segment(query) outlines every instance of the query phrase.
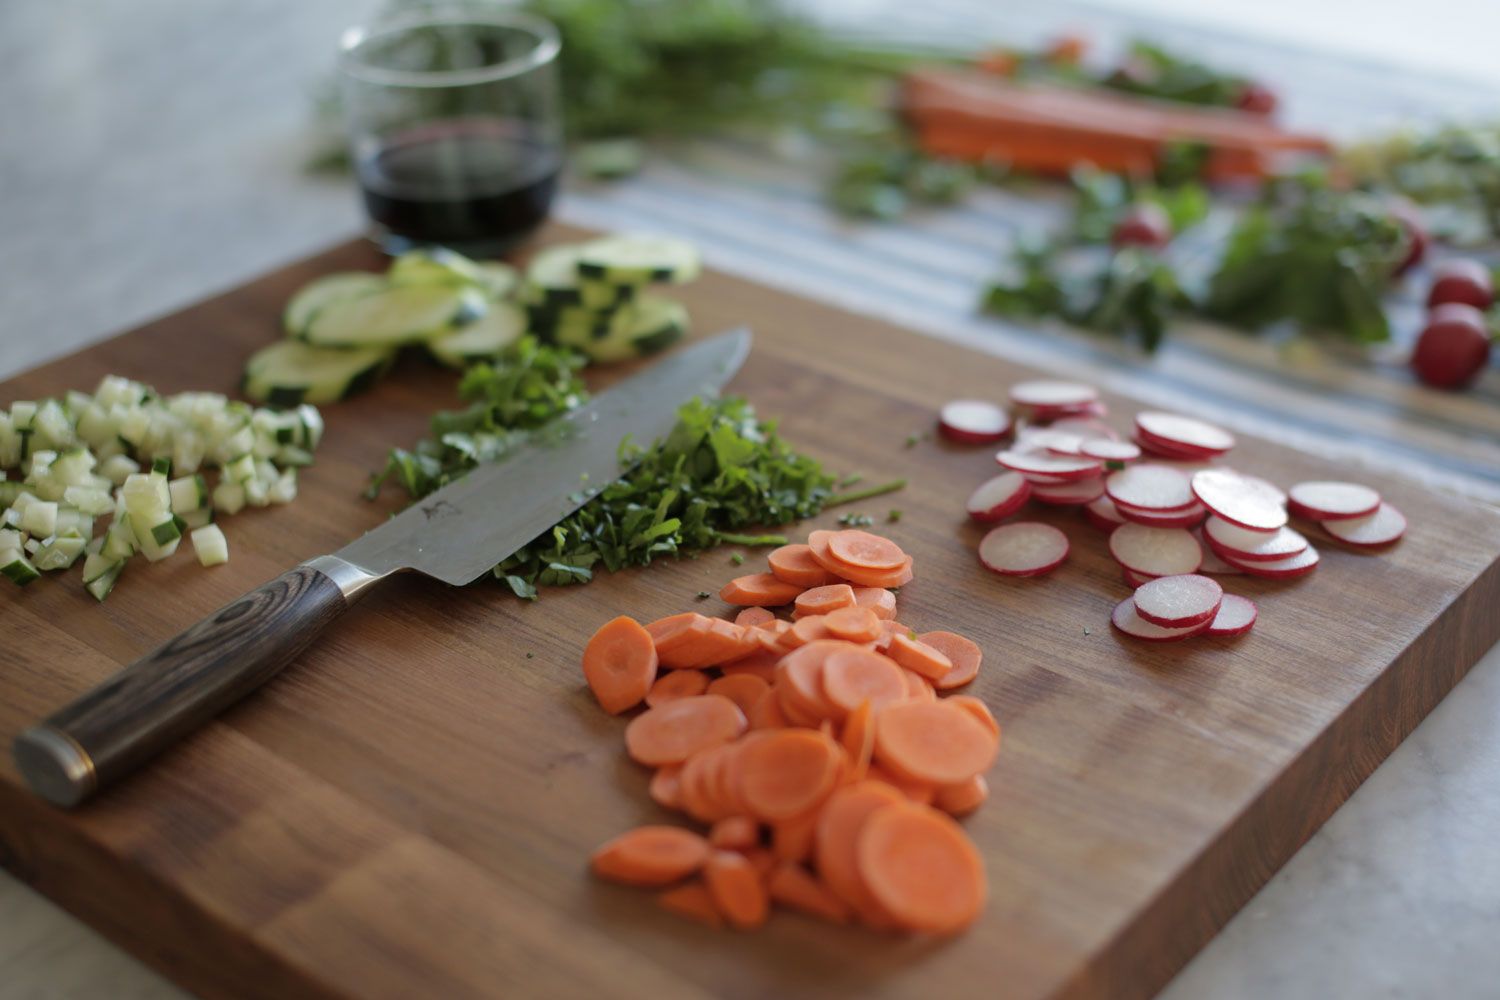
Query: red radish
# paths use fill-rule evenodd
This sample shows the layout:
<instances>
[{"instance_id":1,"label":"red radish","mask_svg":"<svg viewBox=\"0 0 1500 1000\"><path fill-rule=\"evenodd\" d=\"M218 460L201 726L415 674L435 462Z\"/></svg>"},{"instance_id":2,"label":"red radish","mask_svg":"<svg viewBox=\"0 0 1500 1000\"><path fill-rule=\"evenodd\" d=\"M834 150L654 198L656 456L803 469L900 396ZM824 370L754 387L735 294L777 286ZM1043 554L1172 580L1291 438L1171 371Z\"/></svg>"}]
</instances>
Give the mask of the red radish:
<instances>
[{"instance_id":1,"label":"red radish","mask_svg":"<svg viewBox=\"0 0 1500 1000\"><path fill-rule=\"evenodd\" d=\"M1246 598L1231 594L1225 594L1216 615L1203 634L1207 636L1230 636L1239 635L1249 631L1258 617L1258 610L1255 604Z\"/></svg>"},{"instance_id":2,"label":"red radish","mask_svg":"<svg viewBox=\"0 0 1500 1000\"><path fill-rule=\"evenodd\" d=\"M1210 543L1208 543L1200 533L1202 529L1197 529L1194 533L1195 537L1205 546L1203 561L1198 571L1200 573L1215 575L1242 575L1243 571L1221 558Z\"/></svg>"},{"instance_id":3,"label":"red radish","mask_svg":"<svg viewBox=\"0 0 1500 1000\"><path fill-rule=\"evenodd\" d=\"M1283 527L1274 532L1252 532L1241 529L1217 517L1211 517L1204 523L1204 534L1215 550L1237 560L1270 561L1287 558L1303 551L1309 544L1305 537L1291 528Z\"/></svg>"},{"instance_id":4,"label":"red radish","mask_svg":"<svg viewBox=\"0 0 1500 1000\"><path fill-rule=\"evenodd\" d=\"M1207 513L1202 504L1196 502L1191 506L1181 511L1163 512L1145 512L1116 503L1116 509L1119 515L1127 521L1152 527L1165 528L1194 528L1202 522Z\"/></svg>"},{"instance_id":5,"label":"red radish","mask_svg":"<svg viewBox=\"0 0 1500 1000\"><path fill-rule=\"evenodd\" d=\"M1210 623L1216 615L1223 597L1222 587L1210 578L1195 574L1160 577L1144 584L1136 590L1134 597L1137 614L1146 621L1165 628L1186 628Z\"/></svg>"},{"instance_id":6,"label":"red radish","mask_svg":"<svg viewBox=\"0 0 1500 1000\"><path fill-rule=\"evenodd\" d=\"M1235 101L1235 106L1240 110L1255 114L1267 115L1274 114L1279 102L1275 93L1263 85L1252 81L1244 84Z\"/></svg>"},{"instance_id":7,"label":"red radish","mask_svg":"<svg viewBox=\"0 0 1500 1000\"><path fill-rule=\"evenodd\" d=\"M1078 435L1052 428L1028 427L1019 434L1017 440L1018 448L1050 453L1067 457L1079 457L1083 439Z\"/></svg>"},{"instance_id":8,"label":"red radish","mask_svg":"<svg viewBox=\"0 0 1500 1000\"><path fill-rule=\"evenodd\" d=\"M1493 304L1494 296L1490 272L1482 263L1471 259L1459 258L1438 262L1433 269L1433 280L1427 300L1428 307L1432 308L1449 303L1463 303L1480 310L1486 310Z\"/></svg>"},{"instance_id":9,"label":"red radish","mask_svg":"<svg viewBox=\"0 0 1500 1000\"><path fill-rule=\"evenodd\" d=\"M1491 350L1491 336L1483 313L1471 306L1459 303L1449 303L1434 308L1429 315L1427 323L1419 336L1410 361L1411 367L1421 381L1430 386L1447 389L1461 388L1475 379L1488 362Z\"/></svg>"},{"instance_id":10,"label":"red radish","mask_svg":"<svg viewBox=\"0 0 1500 1000\"><path fill-rule=\"evenodd\" d=\"M1197 540L1187 530L1150 527L1128 522L1116 529L1110 536L1109 546L1112 556L1122 565L1136 572L1160 576L1196 573L1202 561L1202 550Z\"/></svg>"},{"instance_id":11,"label":"red radish","mask_svg":"<svg viewBox=\"0 0 1500 1000\"><path fill-rule=\"evenodd\" d=\"M1333 537L1346 543L1362 547L1380 547L1394 543L1405 533L1407 522L1403 514L1389 503L1382 502L1373 514L1359 518L1323 521L1322 527Z\"/></svg>"},{"instance_id":12,"label":"red radish","mask_svg":"<svg viewBox=\"0 0 1500 1000\"><path fill-rule=\"evenodd\" d=\"M1390 200L1389 209L1390 214L1401 226L1408 237L1408 249L1404 259L1394 268L1394 275L1401 276L1422 261L1428 248L1429 238L1426 226L1420 210L1414 203L1404 197L1394 197Z\"/></svg>"},{"instance_id":13,"label":"red radish","mask_svg":"<svg viewBox=\"0 0 1500 1000\"><path fill-rule=\"evenodd\" d=\"M1105 439L1086 439L1080 445L1079 452L1082 456L1112 462L1131 462L1141 457L1141 448L1130 442Z\"/></svg>"},{"instance_id":14,"label":"red radish","mask_svg":"<svg viewBox=\"0 0 1500 1000\"><path fill-rule=\"evenodd\" d=\"M1137 429L1132 439L1146 454L1174 460L1190 462L1209 462L1221 453L1178 446L1144 435Z\"/></svg>"},{"instance_id":15,"label":"red radish","mask_svg":"<svg viewBox=\"0 0 1500 1000\"><path fill-rule=\"evenodd\" d=\"M1094 387L1081 383L1046 380L1038 380L1014 384L1008 393L1013 403L1033 407L1040 411L1084 408L1098 399L1098 392Z\"/></svg>"},{"instance_id":16,"label":"red radish","mask_svg":"<svg viewBox=\"0 0 1500 1000\"><path fill-rule=\"evenodd\" d=\"M1035 576L1050 572L1066 560L1069 550L1069 543L1066 535L1055 527L1038 522L1017 522L993 529L981 540L978 552L981 563L988 569L998 574L1013 576Z\"/></svg>"},{"instance_id":17,"label":"red radish","mask_svg":"<svg viewBox=\"0 0 1500 1000\"><path fill-rule=\"evenodd\" d=\"M1134 589L1139 587L1152 580L1160 578L1147 574L1140 574L1121 566L1122 577L1128 586Z\"/></svg>"},{"instance_id":18,"label":"red radish","mask_svg":"<svg viewBox=\"0 0 1500 1000\"><path fill-rule=\"evenodd\" d=\"M1333 481L1314 481L1295 484L1288 492L1290 510L1300 516L1322 521L1364 517L1374 513L1382 502L1378 491L1361 484Z\"/></svg>"},{"instance_id":19,"label":"red radish","mask_svg":"<svg viewBox=\"0 0 1500 1000\"><path fill-rule=\"evenodd\" d=\"M1098 460L1051 455L1043 453L1030 453L1017 450L1000 451L996 456L996 461L1001 465L1014 471L1057 477L1064 480L1075 480L1097 475L1102 471L1102 464Z\"/></svg>"},{"instance_id":20,"label":"red radish","mask_svg":"<svg viewBox=\"0 0 1500 1000\"><path fill-rule=\"evenodd\" d=\"M1153 513L1186 510L1196 503L1189 478L1175 469L1155 463L1141 463L1112 473L1105 478L1104 487L1107 494L1118 504Z\"/></svg>"},{"instance_id":21,"label":"red radish","mask_svg":"<svg viewBox=\"0 0 1500 1000\"><path fill-rule=\"evenodd\" d=\"M1032 492L1033 498L1042 503L1058 505L1082 505L1093 501L1104 496L1104 488L1102 480L1097 476L1065 484L1055 485L1036 485Z\"/></svg>"},{"instance_id":22,"label":"red radish","mask_svg":"<svg viewBox=\"0 0 1500 1000\"><path fill-rule=\"evenodd\" d=\"M1274 531L1287 524L1287 512L1263 490L1233 471L1222 469L1210 469L1195 473L1191 480L1192 491L1212 513L1236 526L1252 530Z\"/></svg>"},{"instance_id":23,"label":"red radish","mask_svg":"<svg viewBox=\"0 0 1500 1000\"><path fill-rule=\"evenodd\" d=\"M1028 472L1018 473L1034 486L1056 486L1080 481L1080 477L1074 476L1060 476ZM1098 477L1081 477L1085 479Z\"/></svg>"},{"instance_id":24,"label":"red radish","mask_svg":"<svg viewBox=\"0 0 1500 1000\"><path fill-rule=\"evenodd\" d=\"M1280 506L1285 507L1289 501L1286 492L1267 480L1257 476L1241 474L1241 480L1248 486L1259 491Z\"/></svg>"},{"instance_id":25,"label":"red radish","mask_svg":"<svg viewBox=\"0 0 1500 1000\"><path fill-rule=\"evenodd\" d=\"M945 437L958 443L969 444L993 443L1002 439L1010 432L1012 424L1009 414L1001 408L989 402L978 400L955 400L944 405L939 414L939 431Z\"/></svg>"},{"instance_id":26,"label":"red radish","mask_svg":"<svg viewBox=\"0 0 1500 1000\"><path fill-rule=\"evenodd\" d=\"M1144 202L1132 206L1123 213L1114 225L1111 234L1111 242L1114 247L1137 246L1158 249L1168 246L1172 237L1171 219L1161 206L1153 202Z\"/></svg>"},{"instance_id":27,"label":"red radish","mask_svg":"<svg viewBox=\"0 0 1500 1000\"><path fill-rule=\"evenodd\" d=\"M1184 628L1165 628L1151 623L1140 617L1135 605L1133 596L1126 598L1117 605L1111 615L1111 624L1119 631L1134 638L1160 642L1184 639L1201 633L1209 626L1208 622Z\"/></svg>"},{"instance_id":28,"label":"red radish","mask_svg":"<svg viewBox=\"0 0 1500 1000\"><path fill-rule=\"evenodd\" d=\"M1102 496L1084 506L1084 512L1087 518L1095 527L1106 531L1110 531L1127 521L1121 516L1115 504L1106 496Z\"/></svg>"},{"instance_id":29,"label":"red radish","mask_svg":"<svg viewBox=\"0 0 1500 1000\"><path fill-rule=\"evenodd\" d=\"M1064 417L1051 423L1048 429L1074 434L1086 440L1119 440L1119 435L1111 427L1092 417Z\"/></svg>"},{"instance_id":30,"label":"red radish","mask_svg":"<svg viewBox=\"0 0 1500 1000\"><path fill-rule=\"evenodd\" d=\"M1149 440L1155 440L1175 447L1222 453L1234 447L1235 439L1230 433L1216 426L1194 418L1170 413L1148 411L1137 414L1135 420L1138 430Z\"/></svg>"},{"instance_id":31,"label":"red radish","mask_svg":"<svg viewBox=\"0 0 1500 1000\"><path fill-rule=\"evenodd\" d=\"M988 479L973 491L966 503L966 510L975 521L992 522L1001 520L1013 514L1023 506L1031 493L1031 486L1019 473L1007 472Z\"/></svg>"},{"instance_id":32,"label":"red radish","mask_svg":"<svg viewBox=\"0 0 1500 1000\"><path fill-rule=\"evenodd\" d=\"M1250 575L1276 579L1292 578L1304 575L1315 569L1320 559L1320 553L1312 545L1296 555L1280 560L1266 561L1237 560L1220 551L1221 557Z\"/></svg>"}]
</instances>

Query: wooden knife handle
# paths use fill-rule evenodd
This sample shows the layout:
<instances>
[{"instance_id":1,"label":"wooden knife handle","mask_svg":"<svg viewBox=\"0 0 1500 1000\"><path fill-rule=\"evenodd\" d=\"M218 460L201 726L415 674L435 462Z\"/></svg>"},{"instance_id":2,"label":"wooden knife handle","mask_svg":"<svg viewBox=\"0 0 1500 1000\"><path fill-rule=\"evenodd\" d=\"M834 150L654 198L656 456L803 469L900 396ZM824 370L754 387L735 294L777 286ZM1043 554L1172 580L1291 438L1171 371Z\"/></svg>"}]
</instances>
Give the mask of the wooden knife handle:
<instances>
[{"instance_id":1,"label":"wooden knife handle","mask_svg":"<svg viewBox=\"0 0 1500 1000\"><path fill-rule=\"evenodd\" d=\"M313 640L321 630L349 606L343 587L319 569L304 563L225 606L91 690L15 739L14 754L18 768L36 793L57 805L74 806L129 772L208 721L279 672Z\"/></svg>"}]
</instances>

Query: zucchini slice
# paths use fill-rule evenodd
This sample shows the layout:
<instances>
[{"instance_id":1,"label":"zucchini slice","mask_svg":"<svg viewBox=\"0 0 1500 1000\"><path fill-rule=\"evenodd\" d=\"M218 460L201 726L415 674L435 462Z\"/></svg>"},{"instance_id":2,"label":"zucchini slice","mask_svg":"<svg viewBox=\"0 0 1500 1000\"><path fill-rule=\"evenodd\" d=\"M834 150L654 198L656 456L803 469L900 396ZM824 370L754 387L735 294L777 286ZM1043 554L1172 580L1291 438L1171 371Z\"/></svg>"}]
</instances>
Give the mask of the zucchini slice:
<instances>
[{"instance_id":1,"label":"zucchini slice","mask_svg":"<svg viewBox=\"0 0 1500 1000\"><path fill-rule=\"evenodd\" d=\"M432 285L458 288L483 284L478 265L468 257L443 247L408 250L397 257L388 271L388 279L392 285Z\"/></svg>"},{"instance_id":2,"label":"zucchini slice","mask_svg":"<svg viewBox=\"0 0 1500 1000\"><path fill-rule=\"evenodd\" d=\"M358 298L384 290L388 286L384 277L366 272L340 272L316 279L301 288L288 303L283 314L283 326L291 336L302 336L317 313L331 303Z\"/></svg>"},{"instance_id":3,"label":"zucchini slice","mask_svg":"<svg viewBox=\"0 0 1500 1000\"><path fill-rule=\"evenodd\" d=\"M516 269L507 264L497 261L483 261L476 264L478 273L477 280L479 286L494 300L501 300L509 297L516 289L521 279Z\"/></svg>"},{"instance_id":4,"label":"zucchini slice","mask_svg":"<svg viewBox=\"0 0 1500 1000\"><path fill-rule=\"evenodd\" d=\"M488 304L483 294L476 289L429 285L402 285L361 297L330 303L315 314L301 339L320 347L391 347L428 340L446 333L456 326L482 315Z\"/></svg>"},{"instance_id":5,"label":"zucchini slice","mask_svg":"<svg viewBox=\"0 0 1500 1000\"><path fill-rule=\"evenodd\" d=\"M286 340L270 345L258 351L247 360L243 380L244 393L251 398L274 406L288 408L304 403L325 403L338 401L371 386L389 366L395 355L394 349L382 347L343 349L323 348L296 341Z\"/></svg>"},{"instance_id":6,"label":"zucchini slice","mask_svg":"<svg viewBox=\"0 0 1500 1000\"><path fill-rule=\"evenodd\" d=\"M597 363L613 363L636 359L663 350L683 337L689 326L688 311L679 301L643 294L635 305L617 314L619 318L603 336L595 336L574 328L560 328L557 335L558 343L577 349Z\"/></svg>"},{"instance_id":7,"label":"zucchini slice","mask_svg":"<svg viewBox=\"0 0 1500 1000\"><path fill-rule=\"evenodd\" d=\"M701 258L696 248L690 243L673 237L645 235L621 235L592 241L577 249L577 271L582 277L597 278L620 284L638 284L650 282L684 283L695 279L701 272Z\"/></svg>"},{"instance_id":8,"label":"zucchini slice","mask_svg":"<svg viewBox=\"0 0 1500 1000\"><path fill-rule=\"evenodd\" d=\"M496 302L484 316L445 336L429 342L427 346L431 354L440 362L451 367L462 368L471 361L493 358L522 335L526 331L528 323L526 314L518 307L510 303Z\"/></svg>"}]
</instances>

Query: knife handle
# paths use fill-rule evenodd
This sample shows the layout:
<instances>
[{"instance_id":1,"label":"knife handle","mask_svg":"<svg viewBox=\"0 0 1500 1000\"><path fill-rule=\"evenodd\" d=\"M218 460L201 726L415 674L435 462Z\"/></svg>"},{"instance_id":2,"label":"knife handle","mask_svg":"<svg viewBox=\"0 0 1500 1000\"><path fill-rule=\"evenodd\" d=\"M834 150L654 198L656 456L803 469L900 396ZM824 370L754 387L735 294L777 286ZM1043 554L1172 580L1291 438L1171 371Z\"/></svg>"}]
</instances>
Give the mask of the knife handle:
<instances>
[{"instance_id":1,"label":"knife handle","mask_svg":"<svg viewBox=\"0 0 1500 1000\"><path fill-rule=\"evenodd\" d=\"M204 724L279 672L352 603L353 597L381 578L327 555L294 568L227 605L106 680L15 739L14 756L19 770L37 794L56 805L74 807Z\"/></svg>"}]
</instances>

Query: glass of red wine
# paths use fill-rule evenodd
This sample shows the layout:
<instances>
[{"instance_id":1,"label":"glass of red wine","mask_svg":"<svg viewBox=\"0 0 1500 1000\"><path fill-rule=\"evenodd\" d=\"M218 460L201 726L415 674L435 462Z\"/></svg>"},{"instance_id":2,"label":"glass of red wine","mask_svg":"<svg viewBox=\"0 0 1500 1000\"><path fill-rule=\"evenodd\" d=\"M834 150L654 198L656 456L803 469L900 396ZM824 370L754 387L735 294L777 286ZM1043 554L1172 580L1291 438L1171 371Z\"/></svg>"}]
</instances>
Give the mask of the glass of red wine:
<instances>
[{"instance_id":1,"label":"glass of red wine","mask_svg":"<svg viewBox=\"0 0 1500 1000\"><path fill-rule=\"evenodd\" d=\"M394 254L418 246L442 245L475 257L494 257L519 242L544 221L557 186L563 150L555 65L560 46L555 28L544 20L508 10L477 10L473 8L436 9L350 29L342 39L339 65L352 159L377 243Z\"/></svg>"}]
</instances>

